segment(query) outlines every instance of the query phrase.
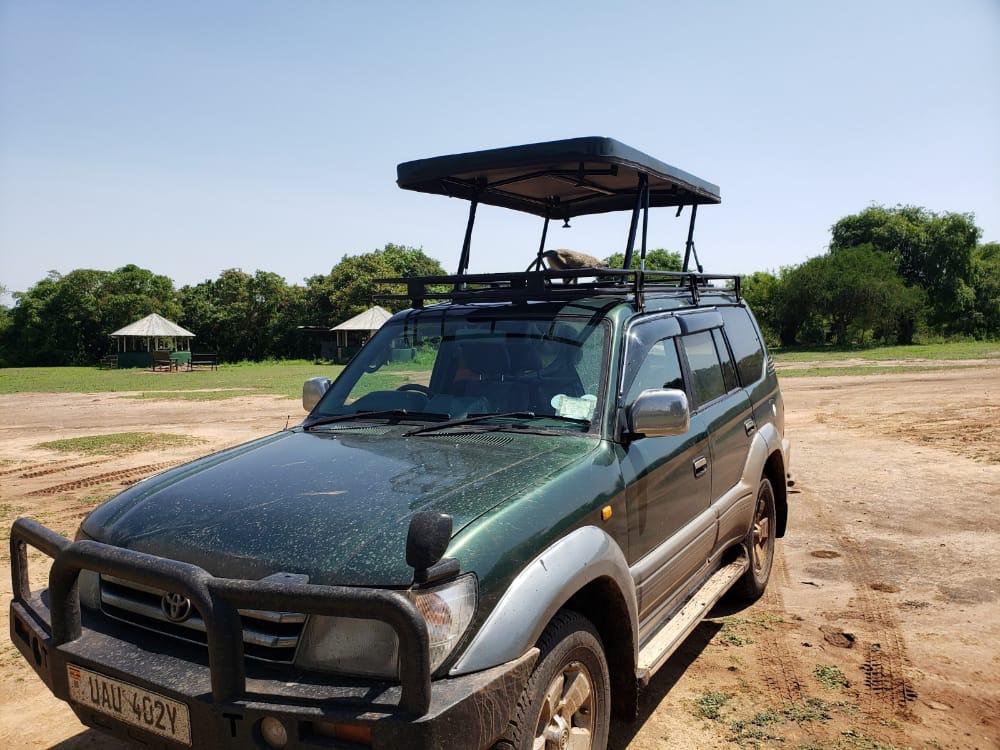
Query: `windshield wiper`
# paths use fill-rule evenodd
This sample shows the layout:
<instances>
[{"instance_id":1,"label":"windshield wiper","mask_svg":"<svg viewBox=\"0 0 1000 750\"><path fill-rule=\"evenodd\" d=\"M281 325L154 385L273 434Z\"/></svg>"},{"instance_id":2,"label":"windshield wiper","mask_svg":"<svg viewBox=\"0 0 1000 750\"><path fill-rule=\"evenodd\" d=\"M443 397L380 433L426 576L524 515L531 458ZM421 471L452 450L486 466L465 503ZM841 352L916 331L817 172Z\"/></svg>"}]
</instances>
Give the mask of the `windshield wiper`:
<instances>
[{"instance_id":1,"label":"windshield wiper","mask_svg":"<svg viewBox=\"0 0 1000 750\"><path fill-rule=\"evenodd\" d=\"M404 409L362 411L344 414L320 417L302 426L305 431L313 427L357 419L402 417L415 418L448 418L448 414L420 412L410 412Z\"/></svg>"},{"instance_id":2,"label":"windshield wiper","mask_svg":"<svg viewBox=\"0 0 1000 750\"><path fill-rule=\"evenodd\" d=\"M517 418L530 419L536 416L534 412L526 411L517 411L513 412L483 414L474 416L455 419L431 425L426 425L408 431L402 436L410 436L430 431L447 428L460 425L473 424L484 420L498 418Z\"/></svg>"},{"instance_id":3,"label":"windshield wiper","mask_svg":"<svg viewBox=\"0 0 1000 750\"><path fill-rule=\"evenodd\" d=\"M524 419L551 419L571 422L583 425L590 425L590 420L559 415L539 414L528 411L517 411L513 412L484 414L422 426L408 431L402 436L411 436L456 426L472 424L491 419L507 418Z\"/></svg>"}]
</instances>

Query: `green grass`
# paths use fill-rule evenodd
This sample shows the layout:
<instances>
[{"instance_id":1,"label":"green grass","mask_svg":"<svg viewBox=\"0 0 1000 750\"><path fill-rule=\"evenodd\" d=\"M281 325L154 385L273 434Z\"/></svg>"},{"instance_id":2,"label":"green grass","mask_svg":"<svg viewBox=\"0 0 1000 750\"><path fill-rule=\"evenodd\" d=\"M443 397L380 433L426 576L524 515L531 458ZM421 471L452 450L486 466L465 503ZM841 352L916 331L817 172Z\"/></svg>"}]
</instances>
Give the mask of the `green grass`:
<instances>
[{"instance_id":1,"label":"green grass","mask_svg":"<svg viewBox=\"0 0 1000 750\"><path fill-rule=\"evenodd\" d=\"M814 697L807 697L803 701L790 704L781 709L781 715L789 721L801 724L819 721L823 722L828 721L832 718L831 711L835 705Z\"/></svg>"},{"instance_id":2,"label":"green grass","mask_svg":"<svg viewBox=\"0 0 1000 750\"><path fill-rule=\"evenodd\" d=\"M781 743L782 739L779 735L774 734L766 728L774 724L781 724L785 718L771 708L756 714L750 720L736 720L731 722L730 727L732 734L732 741L744 747L759 747L762 742L776 741Z\"/></svg>"},{"instance_id":3,"label":"green grass","mask_svg":"<svg viewBox=\"0 0 1000 750\"><path fill-rule=\"evenodd\" d=\"M775 349L771 351L776 363L786 363L841 360L855 358L879 361L889 360L924 359L956 360L969 359L1000 359L1000 341L958 341L952 342L860 348L854 349L825 347L815 348Z\"/></svg>"},{"instance_id":4,"label":"green grass","mask_svg":"<svg viewBox=\"0 0 1000 750\"><path fill-rule=\"evenodd\" d=\"M893 374L902 375L916 373L949 370L955 370L955 366L898 366L858 365L859 366L835 367L818 367L781 369L777 371L779 379L802 377L866 376L873 375L889 375Z\"/></svg>"},{"instance_id":5,"label":"green grass","mask_svg":"<svg viewBox=\"0 0 1000 750\"><path fill-rule=\"evenodd\" d=\"M697 714L705 719L718 720L721 718L721 708L733 697L725 693L713 691L705 691L696 701Z\"/></svg>"},{"instance_id":6,"label":"green grass","mask_svg":"<svg viewBox=\"0 0 1000 750\"><path fill-rule=\"evenodd\" d=\"M68 393L143 392L145 398L183 398L195 400L207 400L248 395L276 395L300 399L303 380L315 376L325 376L332 379L342 370L341 366L311 363L303 360L292 361L224 364L216 371L202 371L166 373L154 373L144 370L100 370L94 367L41 367L0 369L0 394L29 392L38 393ZM226 395L212 395L204 389L226 389Z\"/></svg>"},{"instance_id":7,"label":"green grass","mask_svg":"<svg viewBox=\"0 0 1000 750\"><path fill-rule=\"evenodd\" d=\"M172 447L197 444L205 441L187 436L168 433L127 432L69 438L40 443L33 447L53 450L94 455L122 455L136 452L156 450Z\"/></svg>"},{"instance_id":8,"label":"green grass","mask_svg":"<svg viewBox=\"0 0 1000 750\"><path fill-rule=\"evenodd\" d=\"M837 745L840 747L847 747L853 750L904 750L895 745L878 741L860 733L856 730L851 729L840 733L845 740Z\"/></svg>"},{"instance_id":9,"label":"green grass","mask_svg":"<svg viewBox=\"0 0 1000 750\"><path fill-rule=\"evenodd\" d=\"M817 665L813 671L813 675L822 685L828 689L838 689L850 686L849 682L843 672L838 667L830 665Z\"/></svg>"},{"instance_id":10,"label":"green grass","mask_svg":"<svg viewBox=\"0 0 1000 750\"><path fill-rule=\"evenodd\" d=\"M211 401L228 399L243 396L261 395L258 391L251 389L228 389L192 391L145 391L129 394L128 398L148 400L178 400L201 401Z\"/></svg>"}]
</instances>

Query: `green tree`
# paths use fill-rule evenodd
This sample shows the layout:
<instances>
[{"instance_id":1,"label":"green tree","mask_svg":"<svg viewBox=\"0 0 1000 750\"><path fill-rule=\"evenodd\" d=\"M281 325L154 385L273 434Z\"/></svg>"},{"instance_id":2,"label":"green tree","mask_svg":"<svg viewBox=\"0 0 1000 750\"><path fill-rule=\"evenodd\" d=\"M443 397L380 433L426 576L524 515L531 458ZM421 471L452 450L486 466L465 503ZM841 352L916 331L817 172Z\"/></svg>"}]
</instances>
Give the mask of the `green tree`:
<instances>
[{"instance_id":1,"label":"green tree","mask_svg":"<svg viewBox=\"0 0 1000 750\"><path fill-rule=\"evenodd\" d=\"M813 344L831 340L840 346L863 343L871 339L898 341L906 335L908 322L925 304L924 292L918 287L908 287L896 272L892 258L868 245L863 245L812 258L797 266L782 270L779 286L773 289L773 302L782 344L807 343Z\"/></svg>"},{"instance_id":2,"label":"green tree","mask_svg":"<svg viewBox=\"0 0 1000 750\"><path fill-rule=\"evenodd\" d=\"M921 287L927 294L929 324L946 332L969 332L972 323L971 314L975 306L975 292L972 287L973 255L981 233L972 214L951 212L937 213L918 206L899 206L892 208L874 205L858 213L843 218L832 226L830 247L832 254L866 244L890 257L899 276L909 285Z\"/></svg>"},{"instance_id":3,"label":"green tree","mask_svg":"<svg viewBox=\"0 0 1000 750\"><path fill-rule=\"evenodd\" d=\"M180 323L196 334L196 348L217 351L222 358L230 361L263 359L269 357L302 356L305 345L298 327L305 317L301 288L290 287L280 275L270 272L260 271L250 274L238 269L223 270L217 278L181 288L179 295L183 311Z\"/></svg>"},{"instance_id":4,"label":"green tree","mask_svg":"<svg viewBox=\"0 0 1000 750\"><path fill-rule=\"evenodd\" d=\"M741 282L742 296L750 306L769 344L774 346L780 339L779 334L781 327L781 321L779 313L781 280L777 275L764 271L758 271L743 278Z\"/></svg>"},{"instance_id":5,"label":"green tree","mask_svg":"<svg viewBox=\"0 0 1000 750\"><path fill-rule=\"evenodd\" d=\"M797 343L824 344L826 337L826 324L824 318L824 303L826 275L825 256L818 256L796 266L782 268L779 274L777 286L772 289L773 320L782 346L790 346Z\"/></svg>"},{"instance_id":6,"label":"green tree","mask_svg":"<svg viewBox=\"0 0 1000 750\"><path fill-rule=\"evenodd\" d=\"M993 242L980 245L976 248L973 258L971 282L975 298L971 324L971 331L980 337L1000 337L1000 243Z\"/></svg>"},{"instance_id":7,"label":"green tree","mask_svg":"<svg viewBox=\"0 0 1000 750\"><path fill-rule=\"evenodd\" d=\"M376 283L378 279L419 275L442 275L446 273L439 261L428 256L422 249L388 243L383 249L351 256L346 256L327 274L313 276L306 280L306 294L311 312L313 325L333 325L361 312L374 304L378 294L401 294L405 291L402 286L384 287ZM385 307L394 311L407 308L408 303L404 301L380 302Z\"/></svg>"},{"instance_id":8,"label":"green tree","mask_svg":"<svg viewBox=\"0 0 1000 750\"><path fill-rule=\"evenodd\" d=\"M646 270L681 271L682 267L682 260L679 252L658 248L646 251L645 266ZM608 268L624 268L624 253L616 252L606 258L605 262ZM633 253L631 268L637 268L639 261L638 249Z\"/></svg>"},{"instance_id":9,"label":"green tree","mask_svg":"<svg viewBox=\"0 0 1000 750\"><path fill-rule=\"evenodd\" d=\"M12 323L12 310L5 305L0 304L0 367L8 366L9 362L9 356L7 350L7 340ZM0 283L0 299L7 293L7 287Z\"/></svg>"},{"instance_id":10,"label":"green tree","mask_svg":"<svg viewBox=\"0 0 1000 750\"><path fill-rule=\"evenodd\" d=\"M24 364L90 364L112 348L109 333L153 311L175 320L180 313L171 279L134 265L129 265L110 272L78 268L64 276L54 271L25 292L15 294L16 304L10 315L10 324L4 341L9 362Z\"/></svg>"}]
</instances>

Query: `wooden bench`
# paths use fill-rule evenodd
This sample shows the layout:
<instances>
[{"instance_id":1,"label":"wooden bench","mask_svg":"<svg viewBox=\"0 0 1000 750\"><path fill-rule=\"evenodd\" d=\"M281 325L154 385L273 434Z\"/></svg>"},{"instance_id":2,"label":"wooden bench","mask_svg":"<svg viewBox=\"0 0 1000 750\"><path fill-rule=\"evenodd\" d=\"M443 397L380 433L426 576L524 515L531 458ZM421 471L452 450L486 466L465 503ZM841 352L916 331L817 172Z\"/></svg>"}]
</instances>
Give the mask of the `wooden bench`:
<instances>
[{"instance_id":1,"label":"wooden bench","mask_svg":"<svg viewBox=\"0 0 1000 750\"><path fill-rule=\"evenodd\" d=\"M191 358L188 364L188 370L190 371L194 369L196 365L207 366L214 370L218 369L218 353L192 353Z\"/></svg>"},{"instance_id":2,"label":"wooden bench","mask_svg":"<svg viewBox=\"0 0 1000 750\"><path fill-rule=\"evenodd\" d=\"M99 364L99 369L117 369L118 365L118 356L113 354L111 355L106 355L101 358Z\"/></svg>"}]
</instances>

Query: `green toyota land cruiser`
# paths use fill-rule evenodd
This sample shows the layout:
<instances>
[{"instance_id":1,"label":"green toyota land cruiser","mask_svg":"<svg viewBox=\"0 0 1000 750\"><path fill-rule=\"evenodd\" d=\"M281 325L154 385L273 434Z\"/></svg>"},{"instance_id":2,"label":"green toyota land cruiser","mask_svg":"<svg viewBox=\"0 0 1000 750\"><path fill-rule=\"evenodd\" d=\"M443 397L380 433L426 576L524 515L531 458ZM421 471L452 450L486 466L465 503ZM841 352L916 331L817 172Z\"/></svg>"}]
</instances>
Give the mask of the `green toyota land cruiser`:
<instances>
[{"instance_id":1,"label":"green toyota land cruiser","mask_svg":"<svg viewBox=\"0 0 1000 750\"><path fill-rule=\"evenodd\" d=\"M612 715L635 716L638 692L725 592L753 601L767 585L777 539L786 530L789 457L781 393L758 327L740 295L740 278L702 273L692 238L698 205L719 203L719 188L608 138L582 138L407 162L397 167L400 187L470 200L468 225L456 275L386 280L386 295L408 301L332 381L317 377L304 385L305 421L292 428L163 472L126 490L88 515L73 542L24 517L11 528L11 638L42 680L90 727L157 748L606 748ZM479 203L532 213L543 219L542 239L527 272L472 274L468 271L473 224ZM581 253L546 250L548 222L615 210L631 211L623 268L598 267ZM644 269L649 207L690 211L683 272ZM53 558L47 589L30 590L27 547Z\"/></svg>"}]
</instances>

